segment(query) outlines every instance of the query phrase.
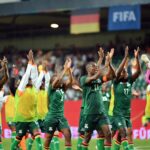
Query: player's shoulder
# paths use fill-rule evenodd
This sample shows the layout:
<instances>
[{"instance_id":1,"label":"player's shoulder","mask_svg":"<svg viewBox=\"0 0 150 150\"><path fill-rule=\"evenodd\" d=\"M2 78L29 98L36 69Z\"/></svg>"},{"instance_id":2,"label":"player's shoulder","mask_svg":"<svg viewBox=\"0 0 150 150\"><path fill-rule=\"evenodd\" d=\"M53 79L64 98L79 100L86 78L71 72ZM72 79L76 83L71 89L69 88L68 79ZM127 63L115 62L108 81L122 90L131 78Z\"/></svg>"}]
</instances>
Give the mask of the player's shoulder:
<instances>
[{"instance_id":1,"label":"player's shoulder","mask_svg":"<svg viewBox=\"0 0 150 150\"><path fill-rule=\"evenodd\" d=\"M84 76L81 76L79 80L80 82L81 87L82 87L86 84L86 80L87 76L86 75L82 75Z\"/></svg>"},{"instance_id":2,"label":"player's shoulder","mask_svg":"<svg viewBox=\"0 0 150 150\"><path fill-rule=\"evenodd\" d=\"M87 75L82 75L84 76L81 76L79 80L80 80L80 82L84 81L87 77Z\"/></svg>"}]
</instances>

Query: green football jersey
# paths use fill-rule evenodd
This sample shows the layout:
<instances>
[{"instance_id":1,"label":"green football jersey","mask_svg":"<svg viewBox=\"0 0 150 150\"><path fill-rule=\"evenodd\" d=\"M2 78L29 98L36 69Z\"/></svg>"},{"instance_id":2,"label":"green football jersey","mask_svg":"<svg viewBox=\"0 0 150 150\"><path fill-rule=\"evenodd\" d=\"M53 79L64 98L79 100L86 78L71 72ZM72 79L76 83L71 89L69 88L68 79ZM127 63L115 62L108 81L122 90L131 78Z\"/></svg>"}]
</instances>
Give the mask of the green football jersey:
<instances>
[{"instance_id":1,"label":"green football jersey","mask_svg":"<svg viewBox=\"0 0 150 150\"><path fill-rule=\"evenodd\" d=\"M102 98L105 109L107 116L108 114L110 104L111 94L108 90L108 92L102 92Z\"/></svg>"},{"instance_id":2,"label":"green football jersey","mask_svg":"<svg viewBox=\"0 0 150 150\"><path fill-rule=\"evenodd\" d=\"M113 115L125 116L129 117L130 115L131 104L132 90L132 86L133 82L131 78L129 77L128 76L127 82L120 82L114 81L114 101L115 99L114 104Z\"/></svg>"},{"instance_id":3,"label":"green football jersey","mask_svg":"<svg viewBox=\"0 0 150 150\"><path fill-rule=\"evenodd\" d=\"M82 96L85 102L84 103L84 114L101 114L105 112L104 107L102 100L102 96L101 89L102 82L101 78L100 78L96 80L91 82L92 83L87 83L85 82L87 77L88 76L82 76L80 80L81 87L83 90Z\"/></svg>"},{"instance_id":4,"label":"green football jersey","mask_svg":"<svg viewBox=\"0 0 150 150\"><path fill-rule=\"evenodd\" d=\"M51 85L50 85L48 90L48 94L49 110L47 116L51 115L56 116L63 116L64 114L64 92L62 88L53 89Z\"/></svg>"}]
</instances>

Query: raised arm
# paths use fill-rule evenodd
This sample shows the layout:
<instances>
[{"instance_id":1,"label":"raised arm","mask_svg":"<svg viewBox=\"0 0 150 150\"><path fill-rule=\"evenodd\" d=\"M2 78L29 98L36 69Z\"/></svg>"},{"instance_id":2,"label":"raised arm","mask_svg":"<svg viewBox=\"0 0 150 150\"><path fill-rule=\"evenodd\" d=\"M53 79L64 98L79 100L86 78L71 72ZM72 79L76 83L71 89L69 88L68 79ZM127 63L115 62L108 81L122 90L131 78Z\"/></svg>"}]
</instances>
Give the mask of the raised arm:
<instances>
[{"instance_id":1,"label":"raised arm","mask_svg":"<svg viewBox=\"0 0 150 150\"><path fill-rule=\"evenodd\" d=\"M67 74L68 72L68 79L65 83L65 89L66 89L72 86L74 80L73 76L72 72L73 74L73 72L72 68L69 68ZM71 61L71 60L70 59L70 61Z\"/></svg>"},{"instance_id":2,"label":"raised arm","mask_svg":"<svg viewBox=\"0 0 150 150\"><path fill-rule=\"evenodd\" d=\"M38 91L42 83L42 80L45 79L45 90L48 91L49 84L50 80L50 75L47 69L47 61L43 61L42 66L42 71L40 73L36 83L36 88Z\"/></svg>"},{"instance_id":3,"label":"raised arm","mask_svg":"<svg viewBox=\"0 0 150 150\"><path fill-rule=\"evenodd\" d=\"M133 81L137 80L135 79L139 77L137 76L139 76L141 72L141 68L139 60L139 48L138 46L137 50L134 50L134 54L136 62L136 68L137 66L136 71L132 76L131 76Z\"/></svg>"},{"instance_id":4,"label":"raised arm","mask_svg":"<svg viewBox=\"0 0 150 150\"><path fill-rule=\"evenodd\" d=\"M45 90L48 91L48 89L50 81L50 75L48 71L46 72L45 73Z\"/></svg>"},{"instance_id":5,"label":"raised arm","mask_svg":"<svg viewBox=\"0 0 150 150\"><path fill-rule=\"evenodd\" d=\"M18 89L21 93L22 92L24 91L26 86L28 83L31 72L32 66L32 57L33 53L32 55L32 50L30 50L27 56L28 60L28 63L25 74L23 76L18 87Z\"/></svg>"},{"instance_id":6,"label":"raised arm","mask_svg":"<svg viewBox=\"0 0 150 150\"><path fill-rule=\"evenodd\" d=\"M128 50L129 50L128 46L126 46L125 51L125 55L120 65L119 66L119 67L116 73L116 79L118 80L125 65L128 58Z\"/></svg>"},{"instance_id":7,"label":"raised arm","mask_svg":"<svg viewBox=\"0 0 150 150\"><path fill-rule=\"evenodd\" d=\"M108 72L107 73L103 75L102 80L103 82L107 82L107 81L111 80L116 77L115 72L115 70L111 63L114 52L114 49L111 49L110 53L108 52L106 56L105 63L105 68L108 68Z\"/></svg>"},{"instance_id":8,"label":"raised arm","mask_svg":"<svg viewBox=\"0 0 150 150\"><path fill-rule=\"evenodd\" d=\"M66 71L70 68L71 64L72 63L67 60L69 59L66 59L63 70L59 73L58 72L56 77L52 83L52 88L57 88L60 84L64 75L65 75Z\"/></svg>"},{"instance_id":9,"label":"raised arm","mask_svg":"<svg viewBox=\"0 0 150 150\"><path fill-rule=\"evenodd\" d=\"M103 51L102 47L100 47L98 53L99 58L97 64L100 68L101 65L104 57L104 49Z\"/></svg>"},{"instance_id":10,"label":"raised arm","mask_svg":"<svg viewBox=\"0 0 150 150\"><path fill-rule=\"evenodd\" d=\"M7 60L5 56L1 62L1 65L4 73L2 79L0 81L0 90L6 82L8 80L9 76L7 65Z\"/></svg>"},{"instance_id":11,"label":"raised arm","mask_svg":"<svg viewBox=\"0 0 150 150\"><path fill-rule=\"evenodd\" d=\"M42 83L42 81L45 75L45 73L42 69L42 71L40 71L40 73L36 81L35 86L36 89L39 90Z\"/></svg>"},{"instance_id":12,"label":"raised arm","mask_svg":"<svg viewBox=\"0 0 150 150\"><path fill-rule=\"evenodd\" d=\"M36 87L37 85L38 75L38 71L37 66L34 60L34 56L32 50L30 50L31 52L31 57L30 55L32 64L31 74L30 75L33 86Z\"/></svg>"},{"instance_id":13,"label":"raised arm","mask_svg":"<svg viewBox=\"0 0 150 150\"><path fill-rule=\"evenodd\" d=\"M100 69L98 69L97 73L95 75L91 76L87 76L86 80L85 81L86 85L87 84L99 78L101 74Z\"/></svg>"}]
</instances>

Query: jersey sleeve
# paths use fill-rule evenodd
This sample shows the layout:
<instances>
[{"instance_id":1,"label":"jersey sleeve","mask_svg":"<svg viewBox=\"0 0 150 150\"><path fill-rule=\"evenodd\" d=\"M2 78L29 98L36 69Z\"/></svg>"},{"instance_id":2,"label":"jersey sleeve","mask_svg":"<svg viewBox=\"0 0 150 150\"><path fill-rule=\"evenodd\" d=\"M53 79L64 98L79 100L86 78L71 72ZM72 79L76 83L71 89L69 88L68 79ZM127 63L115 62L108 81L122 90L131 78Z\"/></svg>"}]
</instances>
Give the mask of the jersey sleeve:
<instances>
[{"instance_id":1,"label":"jersey sleeve","mask_svg":"<svg viewBox=\"0 0 150 150\"><path fill-rule=\"evenodd\" d=\"M36 65L32 65L31 73L31 77L32 83L34 86L35 88L36 86L36 85L38 78L38 70Z\"/></svg>"},{"instance_id":2,"label":"jersey sleeve","mask_svg":"<svg viewBox=\"0 0 150 150\"><path fill-rule=\"evenodd\" d=\"M5 104L8 99L8 95L7 95L3 97L3 101Z\"/></svg>"},{"instance_id":3,"label":"jersey sleeve","mask_svg":"<svg viewBox=\"0 0 150 150\"><path fill-rule=\"evenodd\" d=\"M46 72L45 75L45 90L48 91L48 89L50 81L50 76L49 72Z\"/></svg>"},{"instance_id":4,"label":"jersey sleeve","mask_svg":"<svg viewBox=\"0 0 150 150\"><path fill-rule=\"evenodd\" d=\"M38 91L42 83L42 81L44 77L44 72L42 70L39 75L35 84L35 87Z\"/></svg>"},{"instance_id":5,"label":"jersey sleeve","mask_svg":"<svg viewBox=\"0 0 150 150\"><path fill-rule=\"evenodd\" d=\"M0 107L1 109L3 105L7 100L7 96L4 96L4 91L2 89L0 92Z\"/></svg>"},{"instance_id":6,"label":"jersey sleeve","mask_svg":"<svg viewBox=\"0 0 150 150\"><path fill-rule=\"evenodd\" d=\"M80 79L80 84L82 88L86 83L86 79L87 77L86 76L82 76Z\"/></svg>"},{"instance_id":7,"label":"jersey sleeve","mask_svg":"<svg viewBox=\"0 0 150 150\"><path fill-rule=\"evenodd\" d=\"M32 67L32 65L30 64L28 64L26 71L22 78L18 87L18 89L21 93L22 92L24 91L29 79Z\"/></svg>"}]
</instances>

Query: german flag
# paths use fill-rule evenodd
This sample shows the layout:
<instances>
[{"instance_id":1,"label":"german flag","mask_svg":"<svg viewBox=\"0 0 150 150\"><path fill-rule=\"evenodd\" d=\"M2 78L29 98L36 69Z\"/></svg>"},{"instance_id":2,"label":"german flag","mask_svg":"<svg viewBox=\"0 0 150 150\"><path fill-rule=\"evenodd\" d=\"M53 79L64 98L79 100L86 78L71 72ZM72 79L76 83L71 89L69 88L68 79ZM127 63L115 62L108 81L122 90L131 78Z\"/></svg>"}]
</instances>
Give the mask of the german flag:
<instances>
[{"instance_id":1,"label":"german flag","mask_svg":"<svg viewBox=\"0 0 150 150\"><path fill-rule=\"evenodd\" d=\"M100 30L99 20L100 18L100 14L98 9L87 9L83 10L78 10L72 11L71 16L71 23L70 30L71 34L77 34L86 33L90 33L99 32Z\"/></svg>"}]
</instances>

